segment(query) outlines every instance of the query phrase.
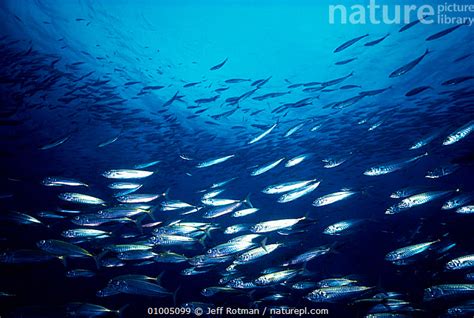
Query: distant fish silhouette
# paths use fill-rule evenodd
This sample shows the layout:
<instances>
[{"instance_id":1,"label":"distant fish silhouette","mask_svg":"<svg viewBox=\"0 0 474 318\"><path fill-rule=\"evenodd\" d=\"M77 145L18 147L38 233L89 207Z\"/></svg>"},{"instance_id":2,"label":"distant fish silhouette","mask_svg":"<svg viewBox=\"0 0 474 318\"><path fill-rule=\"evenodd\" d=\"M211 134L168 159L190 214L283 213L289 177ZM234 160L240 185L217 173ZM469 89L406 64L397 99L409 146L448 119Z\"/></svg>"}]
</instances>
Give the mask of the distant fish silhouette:
<instances>
[{"instance_id":1,"label":"distant fish silhouette","mask_svg":"<svg viewBox=\"0 0 474 318\"><path fill-rule=\"evenodd\" d=\"M337 53L342 51L346 49L362 39L368 36L369 36L369 34L365 34L365 35L358 37L355 38L348 41L344 43L334 50L334 53Z\"/></svg>"},{"instance_id":2,"label":"distant fish silhouette","mask_svg":"<svg viewBox=\"0 0 474 318\"><path fill-rule=\"evenodd\" d=\"M224 67L225 62L226 63L228 59L227 57L224 61L219 64L216 65L210 68L211 71L220 69L223 65Z\"/></svg>"},{"instance_id":3,"label":"distant fish silhouette","mask_svg":"<svg viewBox=\"0 0 474 318\"><path fill-rule=\"evenodd\" d=\"M442 37L454 31L460 27L467 24L459 24L461 25L457 25L444 30L430 36L426 39L426 41L430 41L441 38Z\"/></svg>"},{"instance_id":4,"label":"distant fish silhouette","mask_svg":"<svg viewBox=\"0 0 474 318\"><path fill-rule=\"evenodd\" d=\"M391 73L389 77L392 78L400 76L405 74L415 67L418 63L419 64L422 60L430 51L427 49L425 53L421 56L409 63L405 65Z\"/></svg>"}]
</instances>

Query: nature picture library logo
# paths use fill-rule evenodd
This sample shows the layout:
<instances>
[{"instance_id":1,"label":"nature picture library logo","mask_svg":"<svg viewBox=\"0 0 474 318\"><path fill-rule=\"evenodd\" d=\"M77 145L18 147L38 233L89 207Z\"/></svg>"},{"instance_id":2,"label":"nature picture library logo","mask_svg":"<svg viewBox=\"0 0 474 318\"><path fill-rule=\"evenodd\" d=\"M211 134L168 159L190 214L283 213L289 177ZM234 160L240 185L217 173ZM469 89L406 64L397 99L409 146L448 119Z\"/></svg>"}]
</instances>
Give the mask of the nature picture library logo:
<instances>
[{"instance_id":1,"label":"nature picture library logo","mask_svg":"<svg viewBox=\"0 0 474 318\"><path fill-rule=\"evenodd\" d=\"M472 26L474 23L474 4L445 3L436 5L430 4L380 4L375 0L370 0L368 4L357 4L353 5L335 4L329 6L329 24L407 24L413 21L415 16L422 24L430 24L465 25Z\"/></svg>"}]
</instances>

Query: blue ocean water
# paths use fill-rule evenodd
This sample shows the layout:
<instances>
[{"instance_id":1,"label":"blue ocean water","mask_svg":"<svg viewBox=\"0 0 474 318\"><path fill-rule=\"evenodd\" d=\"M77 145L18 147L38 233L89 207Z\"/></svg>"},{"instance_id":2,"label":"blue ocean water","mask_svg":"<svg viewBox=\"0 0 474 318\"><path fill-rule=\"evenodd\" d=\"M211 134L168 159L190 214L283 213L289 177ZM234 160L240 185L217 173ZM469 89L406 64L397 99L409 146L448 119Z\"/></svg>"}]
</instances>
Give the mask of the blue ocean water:
<instances>
[{"instance_id":1,"label":"blue ocean water","mask_svg":"<svg viewBox=\"0 0 474 318\"><path fill-rule=\"evenodd\" d=\"M147 308L190 307L258 308L306 308L328 309L330 317L362 317L387 311L394 317L434 317L444 315L448 308L464 305L465 314L471 317L474 287L466 275L473 272L472 264L460 270L445 270L447 261L473 253L473 216L456 210L471 205L474 139L469 134L474 128L474 36L472 26L465 25L441 34L456 24L417 24L403 30L404 24L330 24L329 1L209 1L21 1L3 1L0 5L1 99L0 120L1 200L0 260L0 315L7 317L92 317L100 314L70 310L71 303L96 304L115 310L128 305L121 313L124 317L148 316ZM217 229L196 228L193 245L153 246L153 253L176 252L190 259L239 235L251 233L251 226L264 221L303 218L297 225L263 234L250 249L282 242L276 250L231 272L228 268L244 250L232 254L220 263L196 268L204 273L187 276L182 271L194 266L187 261L173 265L147 260L124 261L124 266L96 268L92 257L10 261L7 256L22 250L42 252L37 242L52 239L77 244L102 260L115 257L113 252L102 255L109 245L148 242L154 230L186 222L207 222ZM72 222L77 215L92 214L120 204L109 184L123 180L107 178L102 174L112 169L131 169L155 161L159 163L138 169L154 172L148 178L124 180L143 184L136 193L161 195L147 204L153 212L129 217L135 221L88 227L110 232L109 237L75 240L62 237L63 230L82 228ZM112 278L130 273L155 277L162 273L162 287L176 296L153 297L141 291L98 297L97 292L105 288ZM318 303L305 298L317 286L303 291L291 287L296 282L317 282L329 278L351 278L353 286L370 287L366 292ZM203 203L202 196L224 180L218 198L240 201L247 197L258 212L239 218L227 214L212 219L205 216L216 207ZM231 276L252 283L267 269L296 270L296 276L269 284L246 289L230 287L211 296L202 295L203 288L226 286L219 279ZM288 203L277 202L283 194L266 194L261 191L271 185L308 180L321 182L316 189ZM385 212L404 198L390 198L393 192L408 187L416 188L411 195L444 191L439 197L394 214ZM395 265L384 258L391 250L426 242L434 242L428 249ZM467 284L465 294L427 299L425 289L439 284ZM59 194L72 192L89 195L106 201L102 206L61 201ZM306 262L282 266L298 255L322 245L330 251ZM360 220L352 229L337 236L323 233L328 226L342 220ZM314 200L338 191L354 191L352 196L330 205L315 206ZM47 176L79 180L89 186L44 186ZM163 207L172 200L184 201L199 210L186 215L186 208L167 211ZM79 268L95 272L90 278L68 278L65 272ZM463 194L467 201L452 210L441 209L444 203ZM234 224L246 225L240 234L227 235L223 230ZM401 294L377 302L373 295L390 292ZM252 172L271 163L276 167L252 177ZM465 134L451 143L446 141L458 130ZM374 176L366 172L381 165L383 169ZM212 165L208 161L229 156L228 160ZM472 13L451 12L451 16L469 17ZM408 2L380 1L390 7ZM294 165L287 163L299 156L304 160ZM37 218L42 223L24 219L24 214ZM233 211L251 206L243 201ZM421 147L411 147L420 140L427 141ZM79 214L67 213L59 209L78 210ZM396 305L391 298L407 301ZM360 3L348 0L346 7ZM59 218L46 217L46 211ZM265 298L281 294L276 300Z\"/></svg>"}]
</instances>

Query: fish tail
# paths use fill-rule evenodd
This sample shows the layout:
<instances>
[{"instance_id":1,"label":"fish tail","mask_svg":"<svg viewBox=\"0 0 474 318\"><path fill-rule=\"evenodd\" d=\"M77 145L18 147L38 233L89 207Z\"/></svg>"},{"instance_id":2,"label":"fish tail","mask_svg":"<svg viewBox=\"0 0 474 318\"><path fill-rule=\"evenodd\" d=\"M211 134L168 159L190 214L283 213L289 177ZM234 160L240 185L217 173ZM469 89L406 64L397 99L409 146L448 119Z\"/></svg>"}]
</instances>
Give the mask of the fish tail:
<instances>
[{"instance_id":1,"label":"fish tail","mask_svg":"<svg viewBox=\"0 0 474 318\"><path fill-rule=\"evenodd\" d=\"M316 223L317 221L316 219L309 217L310 212L308 212L310 211L306 212L304 216L299 219L304 220L311 222L309 223Z\"/></svg>"},{"instance_id":2,"label":"fish tail","mask_svg":"<svg viewBox=\"0 0 474 318\"><path fill-rule=\"evenodd\" d=\"M166 271L162 271L156 278L155 280L157 284L161 285L161 280L165 272Z\"/></svg>"},{"instance_id":3,"label":"fish tail","mask_svg":"<svg viewBox=\"0 0 474 318\"><path fill-rule=\"evenodd\" d=\"M260 244L261 246L264 250L264 251L268 253L267 246L266 248L267 237L265 237L261 242Z\"/></svg>"},{"instance_id":4,"label":"fish tail","mask_svg":"<svg viewBox=\"0 0 474 318\"><path fill-rule=\"evenodd\" d=\"M156 209L156 207L153 207L151 208L147 210L146 209L146 214L154 221L156 221L156 219L154 215L154 213Z\"/></svg>"},{"instance_id":5,"label":"fish tail","mask_svg":"<svg viewBox=\"0 0 474 318\"><path fill-rule=\"evenodd\" d=\"M121 318L125 309L129 306L129 304L125 304L125 305L121 307L117 310L117 314L119 318Z\"/></svg>"},{"instance_id":6,"label":"fish tail","mask_svg":"<svg viewBox=\"0 0 474 318\"><path fill-rule=\"evenodd\" d=\"M253 208L253 205L250 200L250 192L246 197L243 202L246 203L249 207Z\"/></svg>"},{"instance_id":7,"label":"fish tail","mask_svg":"<svg viewBox=\"0 0 474 318\"><path fill-rule=\"evenodd\" d=\"M161 195L166 199L168 198L168 193L169 195L170 188L165 189L167 190Z\"/></svg>"},{"instance_id":8,"label":"fish tail","mask_svg":"<svg viewBox=\"0 0 474 318\"><path fill-rule=\"evenodd\" d=\"M99 270L101 266L100 263L100 261L105 255L108 251L107 250L103 250L102 252L95 256L92 255L93 258L95 262L96 266L97 269Z\"/></svg>"},{"instance_id":9,"label":"fish tail","mask_svg":"<svg viewBox=\"0 0 474 318\"><path fill-rule=\"evenodd\" d=\"M211 228L207 228L204 232L204 236L211 239L212 238L211 235L211 230L212 230Z\"/></svg>"},{"instance_id":10,"label":"fish tail","mask_svg":"<svg viewBox=\"0 0 474 318\"><path fill-rule=\"evenodd\" d=\"M302 276L310 276L314 273L310 271L307 268L307 262L304 262L302 266L301 271Z\"/></svg>"},{"instance_id":11,"label":"fish tail","mask_svg":"<svg viewBox=\"0 0 474 318\"><path fill-rule=\"evenodd\" d=\"M253 289L247 294L250 299L252 300L254 299L254 295L256 291L256 289Z\"/></svg>"},{"instance_id":12,"label":"fish tail","mask_svg":"<svg viewBox=\"0 0 474 318\"><path fill-rule=\"evenodd\" d=\"M206 248L205 241L206 235L204 235L198 240L199 244L203 246L203 248Z\"/></svg>"},{"instance_id":13,"label":"fish tail","mask_svg":"<svg viewBox=\"0 0 474 318\"><path fill-rule=\"evenodd\" d=\"M145 217L145 215L141 216L135 220L132 221L136 224L137 228L141 234L143 233L142 222Z\"/></svg>"},{"instance_id":14,"label":"fish tail","mask_svg":"<svg viewBox=\"0 0 474 318\"><path fill-rule=\"evenodd\" d=\"M182 285L179 285L176 290L172 293L173 303L176 307L176 302L178 291L180 290L181 286Z\"/></svg>"},{"instance_id":15,"label":"fish tail","mask_svg":"<svg viewBox=\"0 0 474 318\"><path fill-rule=\"evenodd\" d=\"M64 267L67 267L67 260L65 256L59 256L58 259L60 260Z\"/></svg>"}]
</instances>

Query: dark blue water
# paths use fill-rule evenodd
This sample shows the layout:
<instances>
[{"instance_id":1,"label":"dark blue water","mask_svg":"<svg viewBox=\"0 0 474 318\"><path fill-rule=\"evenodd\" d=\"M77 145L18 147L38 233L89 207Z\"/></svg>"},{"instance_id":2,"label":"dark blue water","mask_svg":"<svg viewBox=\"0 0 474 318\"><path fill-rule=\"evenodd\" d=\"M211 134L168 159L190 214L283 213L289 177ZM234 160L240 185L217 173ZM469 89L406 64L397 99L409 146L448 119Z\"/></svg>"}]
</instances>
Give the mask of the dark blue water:
<instances>
[{"instance_id":1,"label":"dark blue water","mask_svg":"<svg viewBox=\"0 0 474 318\"><path fill-rule=\"evenodd\" d=\"M472 253L474 216L440 208L449 198L473 192L474 139L471 134L451 145L442 145L448 136L474 119L474 33L468 24L431 41L426 39L456 25L420 23L400 33L403 24L329 24L328 2L304 1L98 1L3 1L0 5L0 120L1 214L0 251L10 252L22 249L39 250L36 243L44 239L66 240L60 232L79 227L71 222L71 214L62 219L40 218L37 213L65 208L81 210L81 214L95 213L103 207L66 203L57 197L62 192L76 192L104 199L108 207L118 204L107 185L114 181L100 175L109 169L132 169L135 165L159 160L150 177L136 181L144 185L137 193L162 193L169 189L168 198L203 207L200 196L214 184L233 178L219 198L249 199L260 211L238 219L227 215L210 220L202 217L212 206L185 216L178 211L160 211L161 197L153 202L155 219L165 225L176 221L211 222L218 228L200 244L189 247L153 247L156 254L168 250L193 257L236 236L222 233L227 226L306 216L311 220L288 235L268 233L267 243L282 243L286 245L248 265L239 267L239 275L250 281L260 276L262 270L280 265L314 247L328 245L334 250L305 264L303 271L295 278L269 286L206 297L200 293L203 288L217 285L231 260L210 268L204 275L184 276L181 271L192 266L186 263L175 264L128 262L122 267L96 269L91 258L79 258L32 263L0 264L0 293L0 315L7 317L66 317L65 304L76 302L97 304L116 310L127 304L123 317L146 317L148 307L164 308L200 301L215 307L249 308L284 307L329 309L330 317L362 317L370 312L373 302L353 302L383 292L398 292L411 306L389 310L392 314L421 317L437 317L449 308L474 298L470 295L432 301L423 300L424 289L437 284L469 283L464 276L474 269L445 271L448 260ZM129 273L156 276L163 272L161 285L171 292L179 288L175 305L172 298L122 294L101 298L95 295L115 276ZM349 277L357 280L357 285L372 287L369 292L339 301L315 303L304 298L312 289L301 291L290 288L296 281L316 281L335 277ZM97 256L107 244L136 242L151 237L151 228L140 229L129 223L97 227L112 232L112 237L78 244ZM417 187L419 193L430 191L450 191L446 196L393 215L385 214L386 209L402 200L390 198L391 193L407 186ZM265 187L279 183L314 179L322 182L316 190L290 203L277 203L279 196L261 193ZM440 239L439 244L456 244L446 252L438 245L401 267L384 260L387 253L397 248ZM363 225L344 235L333 236L322 233L327 226L346 219L362 219ZM391 173L378 176L363 175L367 169L388 163L405 161L425 153L429 154ZM357 193L344 201L321 207L311 205L315 199L344 188ZM88 183L89 187L46 187L40 182L49 175L73 178ZM12 210L38 217L44 225L20 224L9 217ZM97 272L92 278L67 278L64 273L79 267ZM251 177L253 169L282 158L286 159L266 173ZM392 72L422 56L428 49L429 53L403 75L390 78ZM438 178L426 178L428 172L440 167L453 167L455 172ZM235 157L209 168L196 168L200 162L230 155ZM420 149L409 150L414 143L431 134L435 137ZM286 161L304 153L307 157L297 166L285 167ZM333 53L342 43L369 34L341 52ZM248 142L275 124L275 129L255 144ZM325 159L343 159L341 166L325 168ZM285 296L277 301L260 300L278 292ZM255 98L270 93L283 93L279 96L259 100ZM286 138L287 131L301 123L301 128ZM62 139L67 139L57 146L40 149ZM419 87L427 87L417 94L407 93ZM364 45L387 35L380 43ZM128 239L119 237L127 232L134 236ZM210 69L224 61L222 68ZM141 223L153 222L147 216ZM303 263L290 268L303 269ZM234 83L228 79L243 79Z\"/></svg>"}]
</instances>

